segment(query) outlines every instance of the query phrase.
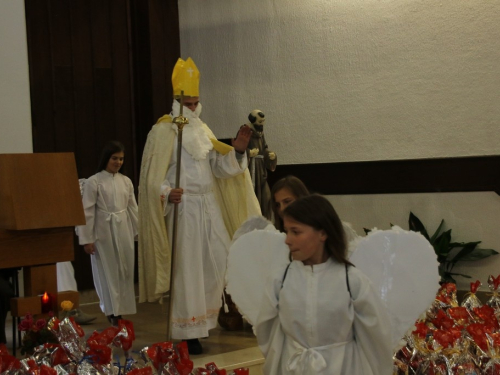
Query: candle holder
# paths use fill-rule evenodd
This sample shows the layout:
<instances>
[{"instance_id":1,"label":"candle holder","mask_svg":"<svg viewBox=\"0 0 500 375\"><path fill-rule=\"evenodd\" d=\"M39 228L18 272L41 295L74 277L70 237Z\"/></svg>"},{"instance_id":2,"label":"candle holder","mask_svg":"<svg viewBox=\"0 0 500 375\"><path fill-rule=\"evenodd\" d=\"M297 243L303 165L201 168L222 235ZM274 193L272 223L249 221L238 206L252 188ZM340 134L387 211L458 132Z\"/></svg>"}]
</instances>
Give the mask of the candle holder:
<instances>
[{"instance_id":1,"label":"candle holder","mask_svg":"<svg viewBox=\"0 0 500 375\"><path fill-rule=\"evenodd\" d=\"M45 314L48 313L53 310L52 305L52 297L47 292L43 292L45 293L41 296L41 312Z\"/></svg>"}]
</instances>

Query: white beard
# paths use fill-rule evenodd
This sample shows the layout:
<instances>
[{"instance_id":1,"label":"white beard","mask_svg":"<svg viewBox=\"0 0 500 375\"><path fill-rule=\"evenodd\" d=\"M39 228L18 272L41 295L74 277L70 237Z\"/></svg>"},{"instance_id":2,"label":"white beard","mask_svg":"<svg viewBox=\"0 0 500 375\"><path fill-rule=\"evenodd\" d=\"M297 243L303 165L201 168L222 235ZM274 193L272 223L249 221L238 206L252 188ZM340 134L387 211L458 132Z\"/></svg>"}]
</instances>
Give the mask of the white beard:
<instances>
[{"instance_id":1,"label":"white beard","mask_svg":"<svg viewBox=\"0 0 500 375\"><path fill-rule=\"evenodd\" d=\"M206 124L204 124L199 117L202 109L201 103L199 103L194 112L184 106L183 111L183 116L187 118L190 122L183 128L182 147L196 160L202 160L206 158L209 151L213 149L213 145L210 139L213 135ZM174 99L172 107L172 118L179 116L180 110L180 103ZM174 131L178 132L177 126L173 124Z\"/></svg>"}]
</instances>

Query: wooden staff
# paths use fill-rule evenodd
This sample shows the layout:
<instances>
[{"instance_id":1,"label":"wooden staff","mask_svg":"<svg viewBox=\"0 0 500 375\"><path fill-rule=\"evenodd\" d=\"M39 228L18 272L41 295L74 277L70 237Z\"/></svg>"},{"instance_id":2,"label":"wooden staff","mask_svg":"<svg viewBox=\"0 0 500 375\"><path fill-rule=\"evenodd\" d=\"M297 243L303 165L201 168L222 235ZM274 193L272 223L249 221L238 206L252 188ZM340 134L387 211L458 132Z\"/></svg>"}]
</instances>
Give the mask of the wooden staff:
<instances>
[{"instance_id":1,"label":"wooden staff","mask_svg":"<svg viewBox=\"0 0 500 375\"><path fill-rule=\"evenodd\" d=\"M178 201L174 205L173 233L172 238L171 262L170 285L169 312L169 319L167 327L167 341L171 341L171 333L172 317L174 293L175 259L177 243L178 213ZM175 189L179 188L180 180L181 157L182 145L182 135L184 126L189 123L188 119L183 116L184 91L181 91L180 106L180 114L173 119L173 123L177 125L178 131L177 155L176 166L176 170Z\"/></svg>"}]
</instances>

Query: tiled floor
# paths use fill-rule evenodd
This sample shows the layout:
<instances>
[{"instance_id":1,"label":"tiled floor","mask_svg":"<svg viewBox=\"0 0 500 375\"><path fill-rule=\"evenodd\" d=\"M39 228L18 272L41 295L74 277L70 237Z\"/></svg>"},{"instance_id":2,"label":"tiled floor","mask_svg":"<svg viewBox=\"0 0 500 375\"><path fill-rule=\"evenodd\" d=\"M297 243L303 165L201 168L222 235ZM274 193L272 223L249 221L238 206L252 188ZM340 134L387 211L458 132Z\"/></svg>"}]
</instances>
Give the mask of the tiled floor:
<instances>
[{"instance_id":1,"label":"tiled floor","mask_svg":"<svg viewBox=\"0 0 500 375\"><path fill-rule=\"evenodd\" d=\"M134 324L136 339L133 346L133 351L137 352L141 349L154 343L166 341L167 313L168 308L166 304L143 303L137 304L138 314L122 317L131 320ZM195 361L199 360L203 362L203 358L230 352L240 351L244 349L255 348L257 344L250 325L246 324L242 331L227 331L219 327L210 331L210 336L200 340L204 349L204 353L200 355L192 356ZM101 331L109 326L107 319L101 311L97 303L83 304L81 308L85 313L97 316L97 319L89 325L82 326L85 332L87 338L94 330ZM6 325L7 337L8 341L7 346L12 351L12 334L11 321L9 318ZM16 356L21 357L18 350ZM121 354L114 352L115 356ZM138 355L134 353L134 358Z\"/></svg>"}]
</instances>

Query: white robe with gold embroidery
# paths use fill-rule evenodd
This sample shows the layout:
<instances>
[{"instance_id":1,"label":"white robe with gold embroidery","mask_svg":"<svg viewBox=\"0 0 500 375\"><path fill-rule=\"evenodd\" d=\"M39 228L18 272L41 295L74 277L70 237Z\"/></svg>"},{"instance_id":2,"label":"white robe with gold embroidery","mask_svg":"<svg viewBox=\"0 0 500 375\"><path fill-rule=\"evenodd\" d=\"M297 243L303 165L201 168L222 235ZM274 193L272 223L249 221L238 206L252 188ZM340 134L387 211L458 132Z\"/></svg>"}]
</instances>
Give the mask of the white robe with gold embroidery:
<instances>
[{"instance_id":1,"label":"white robe with gold embroidery","mask_svg":"<svg viewBox=\"0 0 500 375\"><path fill-rule=\"evenodd\" d=\"M213 191L214 178L228 178L243 173L247 167L246 154L239 163L232 150L224 156L214 150L210 151L207 158L196 161L183 147L181 161L180 185L184 190L179 208L175 274L172 325L172 337L178 339L188 339L208 336L208 330L216 327L218 313L221 302L230 238L224 223L220 209ZM162 186L162 192L168 196L168 192L175 184L177 143L174 143L174 150L165 181ZM166 204L165 209L169 238L172 236L174 204Z\"/></svg>"},{"instance_id":2,"label":"white robe with gold embroidery","mask_svg":"<svg viewBox=\"0 0 500 375\"><path fill-rule=\"evenodd\" d=\"M180 187L184 189L183 203L179 206L179 227L177 257L183 266L177 269L178 278L184 279L175 285L175 295L186 301L184 308L174 302L175 315L173 334L175 338L202 337L213 325L216 306L220 306L220 299L225 271L225 259L230 237L243 221L254 214L261 214L258 202L253 191L249 174L244 161L241 165L236 161L232 148L219 144L208 127L203 123L203 128L212 139L215 149L210 151L205 159L195 160L183 147L182 154ZM174 183L177 136L170 116L164 116L153 128L149 135L142 160L139 193L139 216L140 220L139 259L140 302L158 300L168 291L170 275L170 244L163 216L165 212L160 200L162 182L166 177L167 183L163 188ZM183 248L187 248L183 242L190 241L194 238L200 248L196 250L198 257L189 260L182 254ZM195 294L190 293L189 283L201 286L201 290L196 289ZM189 306L203 304L203 308L193 308ZM216 304L207 300L218 299ZM170 208L168 203L166 209L168 215ZM178 329L184 328L182 335ZM199 284L199 276L203 284Z\"/></svg>"}]
</instances>

